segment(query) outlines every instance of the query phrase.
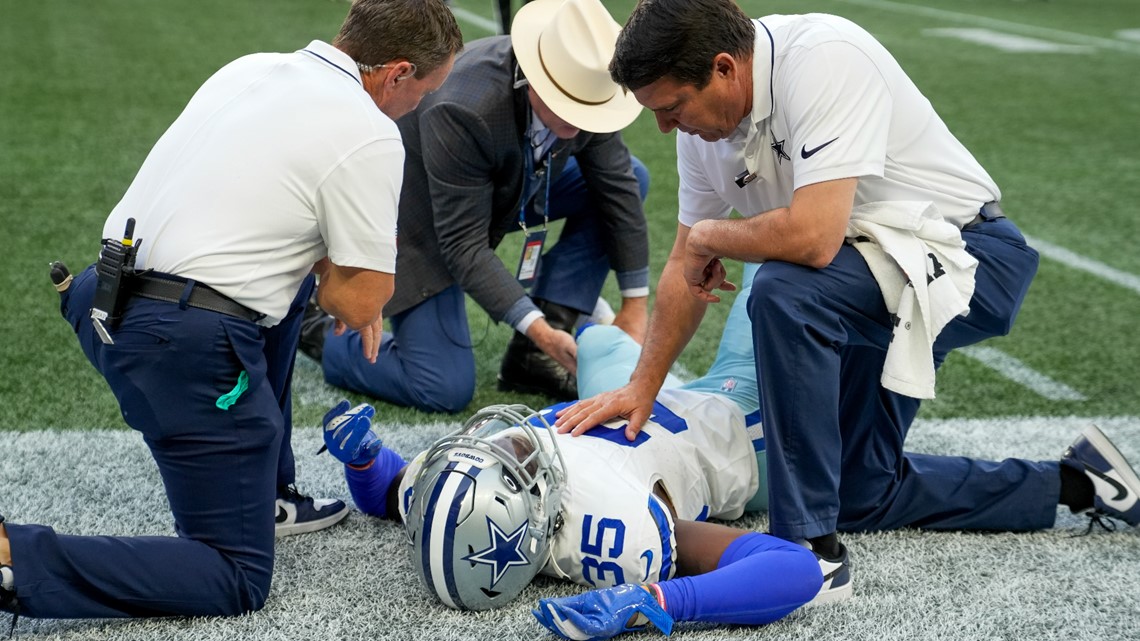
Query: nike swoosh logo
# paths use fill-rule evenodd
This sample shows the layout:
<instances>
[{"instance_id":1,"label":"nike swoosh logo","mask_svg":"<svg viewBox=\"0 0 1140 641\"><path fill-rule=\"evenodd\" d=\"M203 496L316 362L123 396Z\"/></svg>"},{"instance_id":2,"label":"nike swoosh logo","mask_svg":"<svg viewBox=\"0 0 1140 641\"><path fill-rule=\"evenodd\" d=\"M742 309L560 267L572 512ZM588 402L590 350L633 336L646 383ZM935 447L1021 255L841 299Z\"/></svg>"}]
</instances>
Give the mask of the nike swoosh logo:
<instances>
[{"instance_id":1,"label":"nike swoosh logo","mask_svg":"<svg viewBox=\"0 0 1140 641\"><path fill-rule=\"evenodd\" d=\"M837 137L831 140L824 143L810 150L806 150L806 146L801 146L801 156L804 160L809 158L827 146L836 141L839 138Z\"/></svg>"},{"instance_id":2,"label":"nike swoosh logo","mask_svg":"<svg viewBox=\"0 0 1140 641\"><path fill-rule=\"evenodd\" d=\"M288 517L287 511L283 508L279 507L275 519L275 523L282 523L286 521Z\"/></svg>"},{"instance_id":3,"label":"nike swoosh logo","mask_svg":"<svg viewBox=\"0 0 1140 641\"><path fill-rule=\"evenodd\" d=\"M647 559L645 573L645 575L642 582L648 582L650 572L651 572L653 560L654 555L652 550L646 550L642 553L641 557Z\"/></svg>"},{"instance_id":4,"label":"nike swoosh logo","mask_svg":"<svg viewBox=\"0 0 1140 641\"><path fill-rule=\"evenodd\" d=\"M842 563L836 563L824 560L825 559L819 559L820 568L823 575L824 583L836 577L840 573L843 568Z\"/></svg>"},{"instance_id":5,"label":"nike swoosh logo","mask_svg":"<svg viewBox=\"0 0 1140 641\"><path fill-rule=\"evenodd\" d=\"M1084 466L1088 473L1103 481L1116 491L1116 495L1109 501L1118 502L1127 497L1128 491L1126 487L1121 483L1086 464Z\"/></svg>"}]
</instances>

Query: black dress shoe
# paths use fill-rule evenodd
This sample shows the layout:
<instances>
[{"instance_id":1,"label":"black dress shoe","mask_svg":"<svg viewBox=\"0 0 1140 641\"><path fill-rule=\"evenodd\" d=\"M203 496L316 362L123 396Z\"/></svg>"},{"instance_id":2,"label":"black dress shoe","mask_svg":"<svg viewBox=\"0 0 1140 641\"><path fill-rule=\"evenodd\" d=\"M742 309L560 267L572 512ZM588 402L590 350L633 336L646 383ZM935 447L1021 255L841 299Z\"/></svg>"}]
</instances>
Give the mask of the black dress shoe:
<instances>
[{"instance_id":1,"label":"black dress shoe","mask_svg":"<svg viewBox=\"0 0 1140 641\"><path fill-rule=\"evenodd\" d=\"M577 400L578 394L576 382L576 376L543 351L527 337L516 332L512 337L502 361L498 379L498 390L542 394L560 401ZM579 311L540 299L535 299L535 303L544 314L547 322L552 328L572 333Z\"/></svg>"},{"instance_id":2,"label":"black dress shoe","mask_svg":"<svg viewBox=\"0 0 1140 641\"><path fill-rule=\"evenodd\" d=\"M318 304L315 295L307 303L301 323L299 346L300 351L314 360L318 363L322 363L323 349L326 337L335 324L335 319L323 311Z\"/></svg>"},{"instance_id":3,"label":"black dress shoe","mask_svg":"<svg viewBox=\"0 0 1140 641\"><path fill-rule=\"evenodd\" d=\"M576 377L554 359L540 350L530 339L516 332L503 359L498 377L498 390L542 394L560 401L577 400Z\"/></svg>"}]
</instances>

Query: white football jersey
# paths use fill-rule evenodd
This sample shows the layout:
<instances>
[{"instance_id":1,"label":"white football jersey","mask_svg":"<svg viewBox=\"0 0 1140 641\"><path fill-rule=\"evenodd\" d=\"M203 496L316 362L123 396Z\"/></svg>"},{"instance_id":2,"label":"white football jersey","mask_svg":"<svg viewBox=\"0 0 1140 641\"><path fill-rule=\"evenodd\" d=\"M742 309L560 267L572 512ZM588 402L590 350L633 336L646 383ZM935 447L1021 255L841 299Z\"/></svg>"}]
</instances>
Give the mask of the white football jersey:
<instances>
[{"instance_id":1,"label":"white football jersey","mask_svg":"<svg viewBox=\"0 0 1140 641\"><path fill-rule=\"evenodd\" d=\"M655 582L671 578L675 574L676 546L673 517L664 501L653 493L658 484L681 520L737 519L759 487L758 470L753 440L746 429L745 417L738 405L716 394L669 388L659 393L652 417L632 443L624 437L625 420L616 420L596 427L579 437L539 431L556 439L566 465L566 482L561 501L562 525L552 540L552 557L541 572L592 587L606 587L629 582ZM410 463L401 483L401 518L406 516L412 485L422 463L422 454ZM563 404L542 410L550 424Z\"/></svg>"}]
</instances>

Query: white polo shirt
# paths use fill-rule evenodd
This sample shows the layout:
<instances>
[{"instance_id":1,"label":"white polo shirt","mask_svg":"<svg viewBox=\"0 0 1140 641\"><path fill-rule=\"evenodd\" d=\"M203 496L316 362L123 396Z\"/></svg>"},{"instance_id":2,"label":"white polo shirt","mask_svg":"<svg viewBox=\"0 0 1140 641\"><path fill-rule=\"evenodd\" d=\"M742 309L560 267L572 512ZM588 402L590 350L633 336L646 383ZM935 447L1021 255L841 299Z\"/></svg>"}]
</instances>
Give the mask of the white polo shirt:
<instances>
[{"instance_id":1,"label":"white polo shirt","mask_svg":"<svg viewBox=\"0 0 1140 641\"><path fill-rule=\"evenodd\" d=\"M702 219L727 217L733 209L747 217L789 205L795 188L840 178L859 177L854 205L880 201L932 201L945 219L960 227L974 219L983 203L1001 199L998 187L969 151L953 136L926 99L885 48L863 29L844 18L824 14L772 15L755 21L757 34L753 62L753 110L729 139L710 143L678 131L679 221L689 227ZM757 177L741 189L735 178L746 170Z\"/></svg>"},{"instance_id":2,"label":"white polo shirt","mask_svg":"<svg viewBox=\"0 0 1140 641\"><path fill-rule=\"evenodd\" d=\"M271 326L283 319L302 281L315 262L327 255L334 264L389 273L395 272L397 208L402 181L404 153L399 130L364 91L355 63L344 53L326 43L314 41L303 50L289 54L263 53L246 56L226 65L202 85L181 114L155 145L126 193L105 222L104 237L121 237L127 218L136 218L135 238L140 239L137 267L171 273L206 284L246 306L268 316L261 324Z\"/></svg>"}]
</instances>

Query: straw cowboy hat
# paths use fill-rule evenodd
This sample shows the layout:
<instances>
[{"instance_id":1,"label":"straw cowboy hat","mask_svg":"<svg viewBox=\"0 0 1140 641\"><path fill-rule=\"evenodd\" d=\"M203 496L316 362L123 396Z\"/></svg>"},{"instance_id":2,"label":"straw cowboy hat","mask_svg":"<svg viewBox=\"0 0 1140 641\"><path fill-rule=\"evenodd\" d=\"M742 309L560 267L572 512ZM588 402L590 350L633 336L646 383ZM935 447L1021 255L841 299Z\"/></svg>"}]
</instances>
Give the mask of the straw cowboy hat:
<instances>
[{"instance_id":1,"label":"straw cowboy hat","mask_svg":"<svg viewBox=\"0 0 1140 641\"><path fill-rule=\"evenodd\" d=\"M611 80L608 69L620 27L599 0L535 0L522 6L517 13L511 27L511 39L516 58L531 87L553 112L568 123L586 132L607 133L623 129L635 119L641 108L633 96Z\"/></svg>"}]
</instances>

